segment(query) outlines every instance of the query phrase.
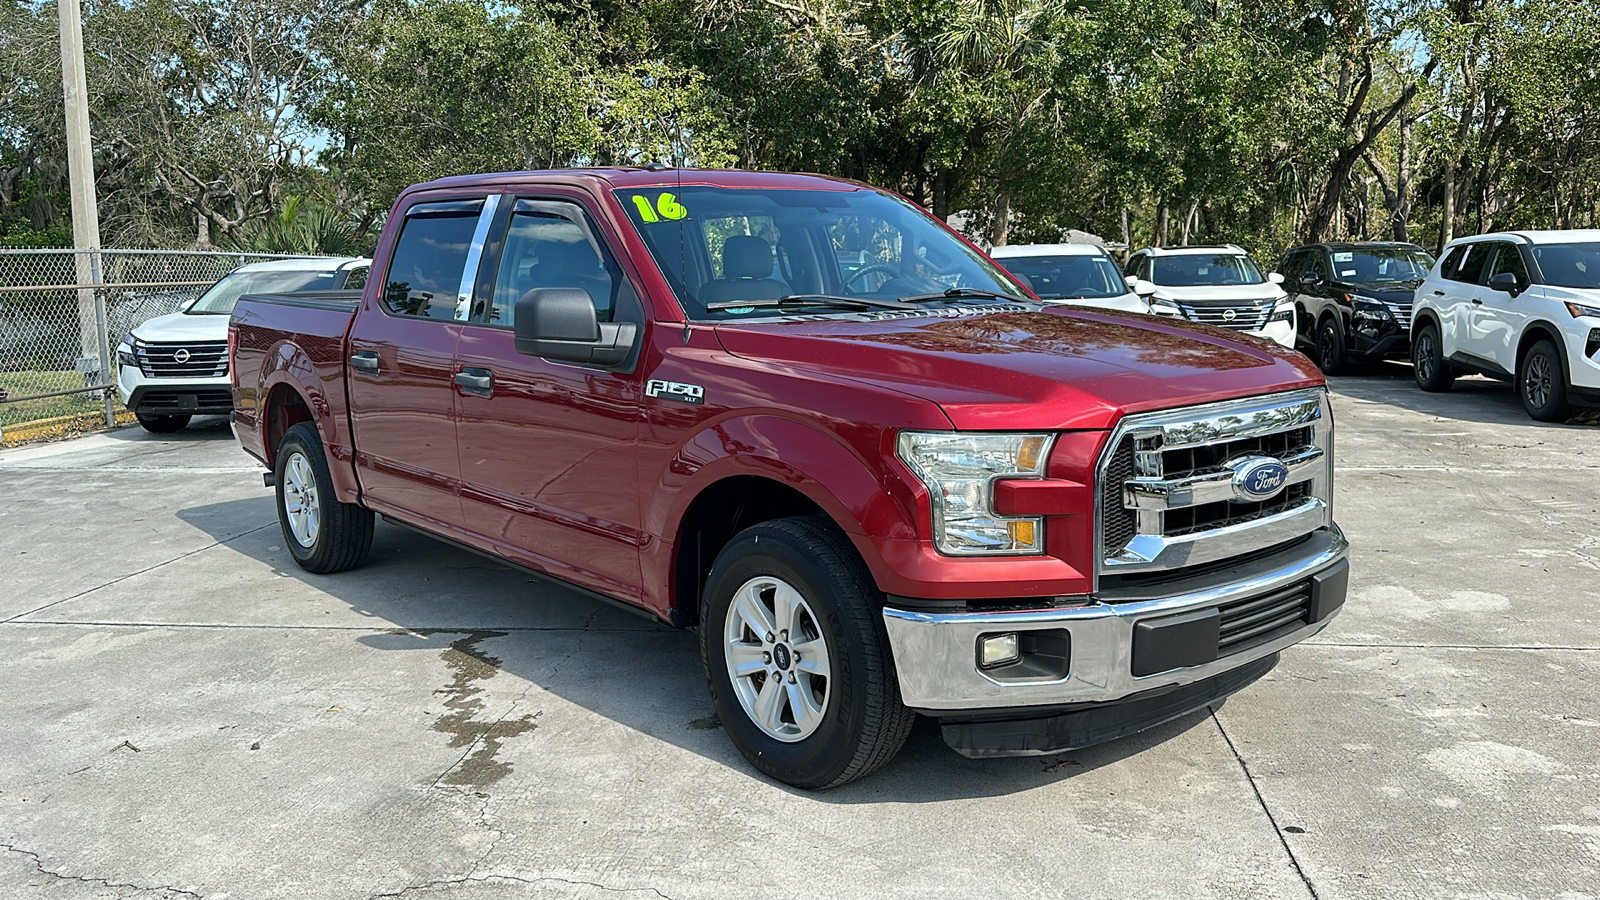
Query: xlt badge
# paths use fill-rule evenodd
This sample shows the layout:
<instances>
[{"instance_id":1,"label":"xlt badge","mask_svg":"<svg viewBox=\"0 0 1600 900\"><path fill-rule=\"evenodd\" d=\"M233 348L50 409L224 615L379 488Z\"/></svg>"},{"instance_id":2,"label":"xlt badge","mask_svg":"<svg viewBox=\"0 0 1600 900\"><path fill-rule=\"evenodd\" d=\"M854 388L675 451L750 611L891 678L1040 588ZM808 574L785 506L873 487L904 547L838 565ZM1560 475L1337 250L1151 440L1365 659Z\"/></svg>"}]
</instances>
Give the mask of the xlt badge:
<instances>
[{"instance_id":1,"label":"xlt badge","mask_svg":"<svg viewBox=\"0 0 1600 900\"><path fill-rule=\"evenodd\" d=\"M703 386L656 379L650 379L647 384L646 393L649 397L675 400L698 405L704 403L704 391Z\"/></svg>"}]
</instances>

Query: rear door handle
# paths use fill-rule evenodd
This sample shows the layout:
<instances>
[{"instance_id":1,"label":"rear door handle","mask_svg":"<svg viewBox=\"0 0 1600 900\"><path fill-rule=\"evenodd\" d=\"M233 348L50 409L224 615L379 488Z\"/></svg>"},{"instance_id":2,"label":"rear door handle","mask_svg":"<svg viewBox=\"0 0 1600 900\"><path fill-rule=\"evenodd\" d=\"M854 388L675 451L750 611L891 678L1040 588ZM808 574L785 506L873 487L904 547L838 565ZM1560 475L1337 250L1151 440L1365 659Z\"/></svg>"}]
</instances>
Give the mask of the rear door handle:
<instances>
[{"instance_id":1,"label":"rear door handle","mask_svg":"<svg viewBox=\"0 0 1600 900\"><path fill-rule=\"evenodd\" d=\"M355 352L349 359L350 365L357 370L371 374L379 373L379 354L375 351L365 350Z\"/></svg>"},{"instance_id":2,"label":"rear door handle","mask_svg":"<svg viewBox=\"0 0 1600 900\"><path fill-rule=\"evenodd\" d=\"M492 396L493 380L493 375L491 371L485 369L469 367L465 367L454 375L454 382L466 393L487 398Z\"/></svg>"}]
</instances>

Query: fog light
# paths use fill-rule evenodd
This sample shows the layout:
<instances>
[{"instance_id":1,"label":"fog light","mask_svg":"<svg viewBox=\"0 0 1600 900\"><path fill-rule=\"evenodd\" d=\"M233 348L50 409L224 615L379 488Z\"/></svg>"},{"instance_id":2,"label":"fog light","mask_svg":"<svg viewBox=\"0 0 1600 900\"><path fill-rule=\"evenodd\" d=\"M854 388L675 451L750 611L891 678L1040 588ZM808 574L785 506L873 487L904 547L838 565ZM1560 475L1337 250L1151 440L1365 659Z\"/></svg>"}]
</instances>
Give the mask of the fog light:
<instances>
[{"instance_id":1,"label":"fog light","mask_svg":"<svg viewBox=\"0 0 1600 900\"><path fill-rule=\"evenodd\" d=\"M979 664L981 668L992 668L1016 662L1020 659L1019 637L1017 633L1006 633L979 637L978 652Z\"/></svg>"}]
</instances>

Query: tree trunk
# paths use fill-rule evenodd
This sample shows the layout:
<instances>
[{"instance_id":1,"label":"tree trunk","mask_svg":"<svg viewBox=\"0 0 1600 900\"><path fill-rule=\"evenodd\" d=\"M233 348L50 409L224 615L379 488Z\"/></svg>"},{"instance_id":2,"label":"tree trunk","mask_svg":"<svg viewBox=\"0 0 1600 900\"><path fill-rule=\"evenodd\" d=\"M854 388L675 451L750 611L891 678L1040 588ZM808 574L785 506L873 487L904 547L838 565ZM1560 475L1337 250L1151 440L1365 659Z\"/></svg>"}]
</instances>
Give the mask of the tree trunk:
<instances>
[{"instance_id":1,"label":"tree trunk","mask_svg":"<svg viewBox=\"0 0 1600 900\"><path fill-rule=\"evenodd\" d=\"M1157 246L1166 246L1168 242L1170 210L1167 202L1163 200L1159 207L1155 242Z\"/></svg>"},{"instance_id":2,"label":"tree trunk","mask_svg":"<svg viewBox=\"0 0 1600 900\"><path fill-rule=\"evenodd\" d=\"M996 194L993 209L993 215L991 225L991 247L1006 246L1008 238L1010 207L1009 197L1003 190Z\"/></svg>"},{"instance_id":3,"label":"tree trunk","mask_svg":"<svg viewBox=\"0 0 1600 900\"><path fill-rule=\"evenodd\" d=\"M204 211L196 210L196 228L197 226L195 245L196 249L205 250L216 249L211 237L211 220Z\"/></svg>"},{"instance_id":4,"label":"tree trunk","mask_svg":"<svg viewBox=\"0 0 1600 900\"><path fill-rule=\"evenodd\" d=\"M1414 138L1414 118L1408 109L1401 121L1395 189L1396 198L1393 209L1392 228L1394 241L1409 242L1409 218L1412 202L1412 149Z\"/></svg>"},{"instance_id":5,"label":"tree trunk","mask_svg":"<svg viewBox=\"0 0 1600 900\"><path fill-rule=\"evenodd\" d=\"M1124 248L1122 252L1122 263L1126 263L1132 251L1131 218L1131 211L1126 205L1121 208L1121 219L1122 241Z\"/></svg>"}]
</instances>

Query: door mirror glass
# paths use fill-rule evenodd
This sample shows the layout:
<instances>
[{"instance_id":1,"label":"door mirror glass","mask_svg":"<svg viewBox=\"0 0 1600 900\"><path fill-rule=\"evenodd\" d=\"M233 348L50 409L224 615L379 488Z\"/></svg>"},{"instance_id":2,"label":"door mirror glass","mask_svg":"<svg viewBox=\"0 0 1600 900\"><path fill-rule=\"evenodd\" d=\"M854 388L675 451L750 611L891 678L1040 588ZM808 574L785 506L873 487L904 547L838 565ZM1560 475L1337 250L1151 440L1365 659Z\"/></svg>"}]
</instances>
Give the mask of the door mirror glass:
<instances>
[{"instance_id":1,"label":"door mirror glass","mask_svg":"<svg viewBox=\"0 0 1600 900\"><path fill-rule=\"evenodd\" d=\"M1520 292L1521 285L1517 276L1511 272L1500 272L1490 278L1488 285L1491 289L1515 296Z\"/></svg>"},{"instance_id":2,"label":"door mirror glass","mask_svg":"<svg viewBox=\"0 0 1600 900\"><path fill-rule=\"evenodd\" d=\"M513 323L515 346L518 353L555 360L609 366L621 364L629 355L637 329L632 322L600 322L593 299L586 290L575 288L537 288L528 291L515 303Z\"/></svg>"},{"instance_id":3,"label":"door mirror glass","mask_svg":"<svg viewBox=\"0 0 1600 900\"><path fill-rule=\"evenodd\" d=\"M1272 272L1268 274L1268 281L1274 284L1282 285L1285 281L1283 274L1276 272Z\"/></svg>"}]
</instances>

